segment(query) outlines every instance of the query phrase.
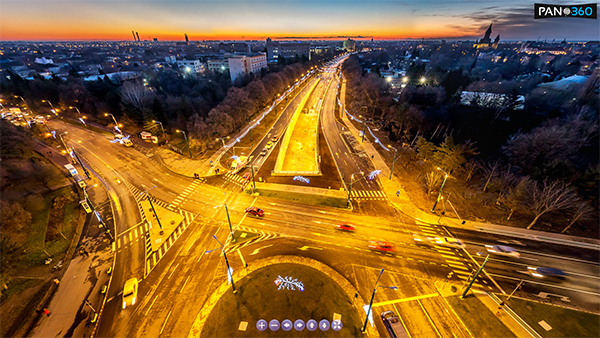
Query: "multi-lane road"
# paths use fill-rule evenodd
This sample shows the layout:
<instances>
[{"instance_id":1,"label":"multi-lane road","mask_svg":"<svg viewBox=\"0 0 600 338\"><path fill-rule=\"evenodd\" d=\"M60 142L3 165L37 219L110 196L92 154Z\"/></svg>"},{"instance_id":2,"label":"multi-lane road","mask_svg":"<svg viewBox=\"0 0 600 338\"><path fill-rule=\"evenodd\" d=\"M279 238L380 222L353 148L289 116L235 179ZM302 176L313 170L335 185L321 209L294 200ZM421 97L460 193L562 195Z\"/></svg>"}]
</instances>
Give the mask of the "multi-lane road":
<instances>
[{"instance_id":1,"label":"multi-lane road","mask_svg":"<svg viewBox=\"0 0 600 338\"><path fill-rule=\"evenodd\" d=\"M353 283L363 299L369 299L373 278L382 267L388 272L383 277L388 285L402 286L398 292L384 291L378 294L376 303L426 295L426 298L377 306L374 314L390 309L408 318L407 328L417 336L467 336L448 313L432 287L432 282L444 280L452 271L451 281L463 282L484 262L486 244L504 244L517 248L522 254L520 259L491 256L482 275L475 281L475 287L487 291L510 293L521 279L525 281L518 295L525 297L554 297L556 302L597 311L600 292L598 255L596 251L444 227L422 223L394 210L387 202L376 180L362 179L360 172L366 173L376 169L344 138L344 127L334 116L337 84L336 63L319 75L322 82L312 102L322 101L321 124L340 175L348 184L354 173L353 190L383 198L360 199L360 194L353 195L354 211L306 205L241 194L236 176L221 175L208 179L196 180L172 174L146 154L110 142L110 137L58 122L50 122L53 129L70 131L68 141L107 185L114 217L115 268L96 336L186 336L210 294L227 279L224 263L219 251L205 252L219 247L213 235L226 244L233 269L243 269L243 264L277 255L296 255L312 258L332 267ZM142 192L148 189L159 204L185 217L175 238L156 251L149 249L147 228L139 210ZM265 157L258 155L272 135L282 135L304 92L300 91L299 96L292 99L268 135L249 152L259 168ZM562 269L570 275L563 283L542 280L523 273L529 266L548 266ZM141 281L136 306L121 309L121 297L124 281L134 276ZM414 234L431 237L457 236L467 243L466 249L423 244L415 241ZM229 211L232 225L239 230L257 233L253 240L238 244L230 242L225 202ZM369 241L385 241L393 243L395 252L381 252L368 249ZM259 206L265 210L265 217L253 217L243 213L246 206ZM355 233L342 233L334 228L341 222L351 222L357 226ZM375 320L378 330L383 334L385 330L380 321Z\"/></svg>"}]
</instances>

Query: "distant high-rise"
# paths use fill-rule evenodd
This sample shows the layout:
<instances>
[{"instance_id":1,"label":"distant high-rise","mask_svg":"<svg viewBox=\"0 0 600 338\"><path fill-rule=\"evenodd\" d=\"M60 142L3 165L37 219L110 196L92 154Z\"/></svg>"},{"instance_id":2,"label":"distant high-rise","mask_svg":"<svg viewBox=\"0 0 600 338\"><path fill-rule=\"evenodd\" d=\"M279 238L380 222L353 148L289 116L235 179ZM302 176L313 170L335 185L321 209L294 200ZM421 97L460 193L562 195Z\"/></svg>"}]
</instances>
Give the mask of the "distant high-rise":
<instances>
[{"instance_id":1,"label":"distant high-rise","mask_svg":"<svg viewBox=\"0 0 600 338\"><path fill-rule=\"evenodd\" d=\"M133 35L134 41L137 41L136 36L134 31L132 29L132 33Z\"/></svg>"},{"instance_id":2,"label":"distant high-rise","mask_svg":"<svg viewBox=\"0 0 600 338\"><path fill-rule=\"evenodd\" d=\"M492 41L491 36L490 38L492 31L492 24L490 24L490 25L486 31L483 38L480 40L475 42L474 47L480 49L497 48L499 41L499 33L493 42Z\"/></svg>"},{"instance_id":3,"label":"distant high-rise","mask_svg":"<svg viewBox=\"0 0 600 338\"><path fill-rule=\"evenodd\" d=\"M491 23L488 29L487 29L485 33L484 38L483 38L478 42L481 44L491 44L491 40L490 36L492 31L492 25Z\"/></svg>"},{"instance_id":4,"label":"distant high-rise","mask_svg":"<svg viewBox=\"0 0 600 338\"><path fill-rule=\"evenodd\" d=\"M137 41L141 41L139 37L139 33L137 32L136 31Z\"/></svg>"},{"instance_id":5,"label":"distant high-rise","mask_svg":"<svg viewBox=\"0 0 600 338\"><path fill-rule=\"evenodd\" d=\"M189 40L187 34L188 33L184 33L186 43L189 44Z\"/></svg>"}]
</instances>

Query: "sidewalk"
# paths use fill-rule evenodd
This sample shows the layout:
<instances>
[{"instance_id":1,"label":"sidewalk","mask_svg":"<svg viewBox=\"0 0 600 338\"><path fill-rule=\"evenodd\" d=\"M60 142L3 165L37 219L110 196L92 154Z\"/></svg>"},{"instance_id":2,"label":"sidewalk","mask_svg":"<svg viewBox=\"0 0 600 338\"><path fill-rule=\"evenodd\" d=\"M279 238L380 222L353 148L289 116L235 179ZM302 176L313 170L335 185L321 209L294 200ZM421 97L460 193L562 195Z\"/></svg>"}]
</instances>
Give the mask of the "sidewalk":
<instances>
[{"instance_id":1,"label":"sidewalk","mask_svg":"<svg viewBox=\"0 0 600 338\"><path fill-rule=\"evenodd\" d=\"M390 175L390 169L383 158L375 147L380 145L370 143L367 139L365 142L361 141L359 130L354 126L348 118L345 112L344 98L345 92L345 80L340 87L340 100L342 103L342 120L354 137L360 142L365 152L370 156L374 167L382 171L379 176L379 182L385 193L390 201L397 209L421 222L432 224L437 224L476 231L480 231L539 241L572 246L600 251L600 240L525 229L480 222L470 221L462 221L458 219L443 217L429 212L425 212L417 207L410 199L408 195L399 181L395 176L390 180L388 179ZM399 196L396 196L398 189L400 192Z\"/></svg>"},{"instance_id":2,"label":"sidewalk","mask_svg":"<svg viewBox=\"0 0 600 338\"><path fill-rule=\"evenodd\" d=\"M519 338L527 337L542 338L538 335L536 335L534 331L506 305L502 306L489 294L485 292L475 291L470 291L464 300L460 300L461 304L464 304L465 308L473 310L468 302L469 297L476 297L490 312L478 314L483 318L487 317L493 319L487 323L493 325L494 317L500 321L496 321L497 325L502 326L502 324ZM458 318L462 321L468 318L461 318L461 313L464 317L463 309L457 308L449 303L448 298L455 299L461 295L465 285L459 285L448 282L441 283L435 282L434 285L439 293L444 299ZM456 286L456 291L452 292L451 286ZM477 336L477 332L471 332L471 334ZM469 312L468 316L472 316Z\"/></svg>"}]
</instances>

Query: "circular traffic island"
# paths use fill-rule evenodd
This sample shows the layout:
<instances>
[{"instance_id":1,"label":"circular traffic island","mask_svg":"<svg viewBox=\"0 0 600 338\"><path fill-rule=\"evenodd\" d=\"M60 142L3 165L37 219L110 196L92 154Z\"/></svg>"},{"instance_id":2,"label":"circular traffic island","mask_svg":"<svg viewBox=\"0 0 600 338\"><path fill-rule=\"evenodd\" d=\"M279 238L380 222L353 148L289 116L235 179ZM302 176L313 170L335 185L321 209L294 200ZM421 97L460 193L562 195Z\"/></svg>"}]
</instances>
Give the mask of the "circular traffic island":
<instances>
[{"instance_id":1,"label":"circular traffic island","mask_svg":"<svg viewBox=\"0 0 600 338\"><path fill-rule=\"evenodd\" d=\"M362 337L362 322L353 298L348 296L343 289L323 272L305 265L286 263L267 265L251 273L240 280L235 280L236 294L231 289L223 294L215 304L203 325L200 336L205 337Z\"/></svg>"}]
</instances>

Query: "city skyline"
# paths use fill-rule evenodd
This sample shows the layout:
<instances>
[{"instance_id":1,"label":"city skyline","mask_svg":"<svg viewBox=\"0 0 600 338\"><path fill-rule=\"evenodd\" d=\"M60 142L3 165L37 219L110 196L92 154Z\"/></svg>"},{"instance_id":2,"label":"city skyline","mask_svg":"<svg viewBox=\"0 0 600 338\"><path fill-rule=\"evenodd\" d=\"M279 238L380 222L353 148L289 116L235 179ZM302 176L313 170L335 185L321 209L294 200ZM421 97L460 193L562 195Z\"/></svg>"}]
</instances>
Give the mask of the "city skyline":
<instances>
[{"instance_id":1,"label":"city skyline","mask_svg":"<svg viewBox=\"0 0 600 338\"><path fill-rule=\"evenodd\" d=\"M394 2L388 1L303 1L299 2L283 1L201 1L197 2L181 1L143 1L59 1L5 1L0 16L0 41L26 40L30 41L85 40L132 40L131 30L138 32L142 40L183 40L186 32L190 40L263 40L267 38L312 38L356 36L371 37L376 40L415 39L440 39L455 40L480 39L489 24L493 24L493 37L499 34L502 41L549 39L577 41L598 40L599 20L564 18L533 20L533 2L527 3L513 0L488 2L466 1L453 2L434 0Z\"/></svg>"}]
</instances>

